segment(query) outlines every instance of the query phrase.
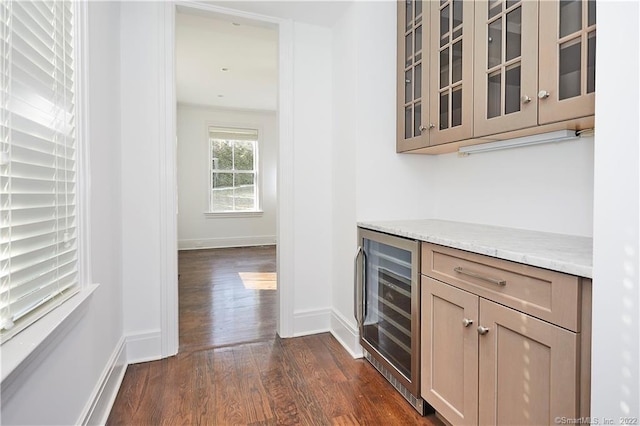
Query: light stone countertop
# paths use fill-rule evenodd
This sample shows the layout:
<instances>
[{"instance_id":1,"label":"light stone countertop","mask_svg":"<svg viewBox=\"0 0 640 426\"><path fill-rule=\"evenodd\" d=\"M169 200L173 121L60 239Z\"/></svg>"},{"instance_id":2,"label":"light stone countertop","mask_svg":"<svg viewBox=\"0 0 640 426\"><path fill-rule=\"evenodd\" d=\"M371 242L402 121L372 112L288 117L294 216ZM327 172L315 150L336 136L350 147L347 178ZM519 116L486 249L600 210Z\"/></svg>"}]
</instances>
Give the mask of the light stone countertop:
<instances>
[{"instance_id":1,"label":"light stone countertop","mask_svg":"<svg viewBox=\"0 0 640 426\"><path fill-rule=\"evenodd\" d=\"M423 220L377 221L358 222L359 227L459 249L578 276L592 278L592 238L493 226L431 219Z\"/></svg>"}]
</instances>

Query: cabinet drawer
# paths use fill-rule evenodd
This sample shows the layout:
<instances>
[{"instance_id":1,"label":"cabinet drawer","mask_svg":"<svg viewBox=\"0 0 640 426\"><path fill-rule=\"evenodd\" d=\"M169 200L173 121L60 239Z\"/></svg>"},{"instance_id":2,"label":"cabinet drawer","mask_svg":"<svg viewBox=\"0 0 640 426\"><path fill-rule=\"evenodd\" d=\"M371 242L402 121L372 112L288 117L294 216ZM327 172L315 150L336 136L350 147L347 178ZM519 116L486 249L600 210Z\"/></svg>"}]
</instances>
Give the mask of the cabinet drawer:
<instances>
[{"instance_id":1,"label":"cabinet drawer","mask_svg":"<svg viewBox=\"0 0 640 426\"><path fill-rule=\"evenodd\" d=\"M580 294L580 279L574 276L508 261L428 243L423 243L422 252L422 273L426 275L517 310L576 332L580 332L580 312L579 308Z\"/></svg>"}]
</instances>

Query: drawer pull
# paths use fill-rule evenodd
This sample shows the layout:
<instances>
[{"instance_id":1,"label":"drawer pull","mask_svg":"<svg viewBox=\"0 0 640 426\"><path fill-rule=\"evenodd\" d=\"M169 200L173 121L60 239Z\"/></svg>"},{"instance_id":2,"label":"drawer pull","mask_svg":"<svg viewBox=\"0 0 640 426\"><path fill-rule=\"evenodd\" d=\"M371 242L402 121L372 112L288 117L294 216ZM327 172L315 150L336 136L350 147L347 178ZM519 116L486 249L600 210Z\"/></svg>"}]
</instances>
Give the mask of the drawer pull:
<instances>
[{"instance_id":1,"label":"drawer pull","mask_svg":"<svg viewBox=\"0 0 640 426\"><path fill-rule=\"evenodd\" d=\"M465 318L464 320L463 318L463 323L464 327L468 327L473 324L473 320Z\"/></svg>"},{"instance_id":2,"label":"drawer pull","mask_svg":"<svg viewBox=\"0 0 640 426\"><path fill-rule=\"evenodd\" d=\"M506 285L506 281L484 276L475 272L471 271L465 270L461 267L455 267L454 270L455 272L475 278L492 283L493 284L501 286L505 286Z\"/></svg>"}]
</instances>

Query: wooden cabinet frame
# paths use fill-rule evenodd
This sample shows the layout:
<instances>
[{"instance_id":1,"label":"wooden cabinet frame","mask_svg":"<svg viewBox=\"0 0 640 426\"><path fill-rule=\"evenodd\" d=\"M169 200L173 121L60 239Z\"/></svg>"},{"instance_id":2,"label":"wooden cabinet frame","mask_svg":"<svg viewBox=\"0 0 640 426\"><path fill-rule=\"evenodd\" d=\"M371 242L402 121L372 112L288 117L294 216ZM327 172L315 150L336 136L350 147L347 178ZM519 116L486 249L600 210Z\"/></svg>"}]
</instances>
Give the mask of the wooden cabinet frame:
<instances>
[{"instance_id":1,"label":"wooden cabinet frame","mask_svg":"<svg viewBox=\"0 0 640 426\"><path fill-rule=\"evenodd\" d=\"M591 280L572 276L438 245L423 243L422 256L421 303L422 326L421 330L422 360L421 396L450 424L553 424L555 417L577 418L590 416L591 284ZM546 314L526 304L537 298L533 294L518 292L518 284L542 285L527 277L544 277L554 286L575 288L567 293L563 288L556 296L548 293L555 308ZM434 253L444 253L463 262L459 266L437 257ZM572 311L568 317L561 315L562 310ZM464 263L465 258L474 263ZM510 271L518 274L510 277Z\"/></svg>"}]
</instances>

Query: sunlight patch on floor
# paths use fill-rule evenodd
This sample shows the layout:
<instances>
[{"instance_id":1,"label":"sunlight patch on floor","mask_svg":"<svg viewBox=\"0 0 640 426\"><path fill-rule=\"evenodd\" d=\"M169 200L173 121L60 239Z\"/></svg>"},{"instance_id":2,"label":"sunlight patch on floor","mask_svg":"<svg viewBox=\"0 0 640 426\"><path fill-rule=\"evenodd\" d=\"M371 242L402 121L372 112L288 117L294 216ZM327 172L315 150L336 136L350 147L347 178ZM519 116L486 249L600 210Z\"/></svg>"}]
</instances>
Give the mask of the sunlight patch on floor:
<instances>
[{"instance_id":1,"label":"sunlight patch on floor","mask_svg":"<svg viewBox=\"0 0 640 426\"><path fill-rule=\"evenodd\" d=\"M245 288L251 290L277 290L277 273L273 272L239 272L239 275L242 281Z\"/></svg>"}]
</instances>

